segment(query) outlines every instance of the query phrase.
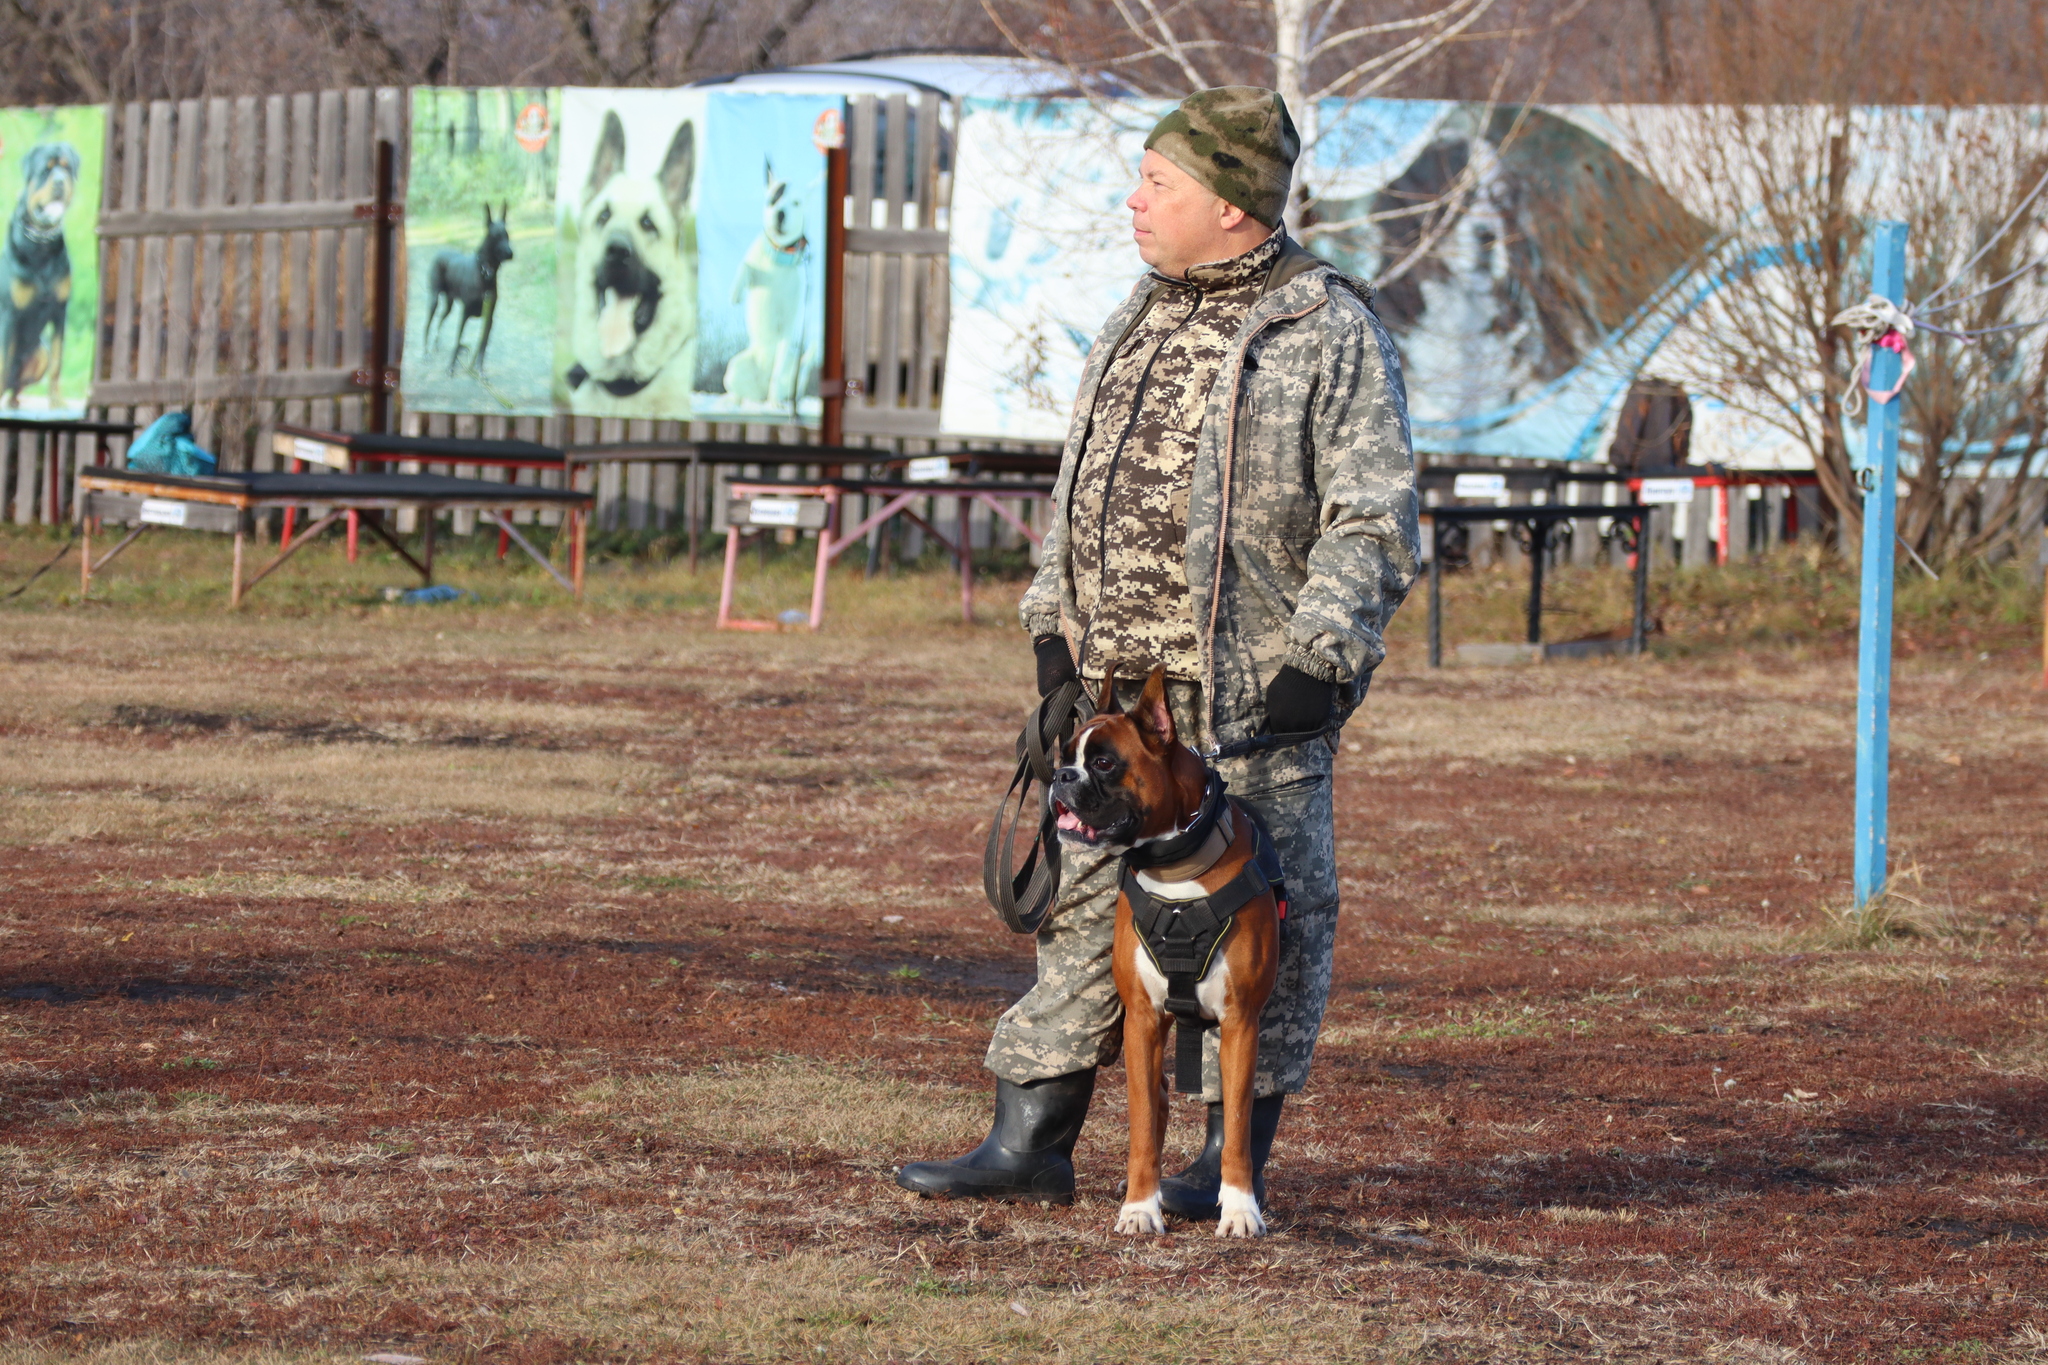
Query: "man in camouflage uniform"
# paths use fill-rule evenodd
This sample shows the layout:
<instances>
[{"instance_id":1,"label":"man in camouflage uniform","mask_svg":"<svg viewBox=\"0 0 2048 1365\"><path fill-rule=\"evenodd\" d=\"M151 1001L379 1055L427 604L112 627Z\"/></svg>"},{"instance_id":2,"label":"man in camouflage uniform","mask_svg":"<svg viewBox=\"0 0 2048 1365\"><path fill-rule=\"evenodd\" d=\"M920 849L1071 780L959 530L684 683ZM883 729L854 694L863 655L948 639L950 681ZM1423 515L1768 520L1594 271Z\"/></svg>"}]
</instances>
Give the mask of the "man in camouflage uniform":
<instances>
[{"instance_id":1,"label":"man in camouflage uniform","mask_svg":"<svg viewBox=\"0 0 2048 1365\"><path fill-rule=\"evenodd\" d=\"M1417 573L1418 533L1405 395L1396 350L1370 308L1370 290L1294 244L1280 225L1299 141L1285 106L1273 91L1232 86L1193 94L1152 131L1130 206L1141 255L1153 269L1107 323L1086 361L1040 568L1020 607L1023 626L1033 638L1042 693L1078 675L1096 685L1113 666L1129 701L1154 665L1164 665L1181 737L1212 755L1231 792L1260 815L1277 842L1290 898L1275 989L1261 1019L1252 1157L1263 1168L1285 1095L1305 1085L1327 996L1339 905L1330 790L1335 737L1384 655L1383 632ZM1073 1190L1072 1152L1099 1068L1118 1056L1123 1019L1111 969L1118 859L1066 849L1061 896L1038 935L1038 983L999 1020L986 1060L999 1085L991 1136L967 1157L905 1166L898 1182L920 1193L1069 1201ZM1164 1209L1188 1218L1216 1218L1222 1130L1215 1032L1203 1043L1208 1149L1161 1190ZM1256 743L1273 735L1310 737L1284 746Z\"/></svg>"}]
</instances>

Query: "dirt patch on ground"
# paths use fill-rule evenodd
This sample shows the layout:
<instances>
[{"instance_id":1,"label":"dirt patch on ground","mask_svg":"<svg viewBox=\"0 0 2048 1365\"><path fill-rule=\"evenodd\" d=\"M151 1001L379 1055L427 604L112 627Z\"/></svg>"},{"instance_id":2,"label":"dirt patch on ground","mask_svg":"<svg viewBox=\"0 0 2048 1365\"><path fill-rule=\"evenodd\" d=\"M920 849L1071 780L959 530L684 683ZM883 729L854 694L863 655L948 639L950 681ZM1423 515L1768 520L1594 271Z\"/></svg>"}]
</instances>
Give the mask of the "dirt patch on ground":
<instances>
[{"instance_id":1,"label":"dirt patch on ground","mask_svg":"<svg viewBox=\"0 0 2048 1365\"><path fill-rule=\"evenodd\" d=\"M1858 1360L2023 1359L2047 1342L2048 993L2038 935L2048 843L2048 701L2007 663L1916 661L1898 681L1895 857L1918 866L1937 935L1855 952L1828 946L1823 912L1847 895L1852 673L1847 665L1746 658L1429 675L1392 663L1347 739L1338 783L1345 911L1331 1008L1311 1090L1289 1104L1271 1175L1274 1237L1225 1246L1194 1227L1139 1241L1110 1235L1122 1143L1122 1075L1112 1073L1082 1146L1082 1199L1069 1211L923 1204L894 1189L892 1167L972 1143L987 1103L979 1059L993 1018L1030 979L1029 946L1001 932L978 896L979 824L1008 775L1008 738L1026 706L1029 657L1007 629L953 630L905 648L887 633L735 638L628 618L528 629L380 621L135 623L17 616L0 693L0 1179L0 1360L332 1359L391 1349L437 1359Z\"/></svg>"}]
</instances>

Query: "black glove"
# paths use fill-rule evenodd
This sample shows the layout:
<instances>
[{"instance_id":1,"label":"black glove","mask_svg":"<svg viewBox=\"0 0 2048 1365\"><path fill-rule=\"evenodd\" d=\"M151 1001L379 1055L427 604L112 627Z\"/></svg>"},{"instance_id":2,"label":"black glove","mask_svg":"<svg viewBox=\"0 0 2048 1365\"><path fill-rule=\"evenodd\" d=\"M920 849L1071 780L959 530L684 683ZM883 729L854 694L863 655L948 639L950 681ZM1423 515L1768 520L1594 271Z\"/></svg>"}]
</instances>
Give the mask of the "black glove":
<instances>
[{"instance_id":1,"label":"black glove","mask_svg":"<svg viewBox=\"0 0 2048 1365\"><path fill-rule=\"evenodd\" d=\"M1048 696L1067 683L1076 680L1078 676L1068 643L1062 634L1049 634L1037 638L1034 642L1037 682L1041 697Z\"/></svg>"},{"instance_id":2,"label":"black glove","mask_svg":"<svg viewBox=\"0 0 2048 1365\"><path fill-rule=\"evenodd\" d=\"M1269 734L1290 734L1319 731L1328 723L1332 712L1337 684L1316 678L1288 664L1282 667L1267 687L1265 697Z\"/></svg>"}]
</instances>

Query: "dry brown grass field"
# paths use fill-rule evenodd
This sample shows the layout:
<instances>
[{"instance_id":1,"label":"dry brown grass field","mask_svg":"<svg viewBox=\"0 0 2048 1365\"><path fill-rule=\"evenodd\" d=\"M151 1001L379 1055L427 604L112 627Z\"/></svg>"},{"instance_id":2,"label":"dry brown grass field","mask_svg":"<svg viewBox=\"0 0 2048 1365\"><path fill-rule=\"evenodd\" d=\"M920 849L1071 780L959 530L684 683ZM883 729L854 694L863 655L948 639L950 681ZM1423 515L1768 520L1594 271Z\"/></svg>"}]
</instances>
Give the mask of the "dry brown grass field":
<instances>
[{"instance_id":1,"label":"dry brown grass field","mask_svg":"<svg viewBox=\"0 0 2048 1365\"><path fill-rule=\"evenodd\" d=\"M604 568L582 608L478 559L452 573L483 600L429 608L374 603L392 568L311 551L232 617L219 610L219 544L167 536L108 575L89 604L47 579L0 612L0 1362L343 1362L386 1351L438 1361L2012 1361L2048 1359L2048 969L2040 933L2048 868L2048 706L2021 620L1949 621L1902 660L1895 710L1895 933L1866 944L1846 928L1854 671L1836 625L1792 643L1707 625L1707 588L1673 583L1659 658L1514 670L1421 668L1418 601L1340 756L1337 794L1345 908L1333 998L1310 1091L1289 1104L1271 1174L1271 1238L1225 1245L1195 1226L1140 1240L1111 1234L1123 1138L1122 1073L1111 1072L1080 1150L1081 1197L1071 1209L918 1203L890 1183L893 1166L971 1143L986 1118L981 1054L992 1019L1030 977L1029 945L1002 931L978 892L979 837L1029 694L1029 660L996 582L964 627L944 573L837 583L826 633L716 634L706 620L716 580L677 569ZM1452 602L1459 628L1512 621L1514 592L1474 578ZM0 582L13 583L54 544L0 539ZM795 576L757 578L755 608L795 605ZM1198 1119L1178 1100L1171 1145L1184 1149Z\"/></svg>"}]
</instances>

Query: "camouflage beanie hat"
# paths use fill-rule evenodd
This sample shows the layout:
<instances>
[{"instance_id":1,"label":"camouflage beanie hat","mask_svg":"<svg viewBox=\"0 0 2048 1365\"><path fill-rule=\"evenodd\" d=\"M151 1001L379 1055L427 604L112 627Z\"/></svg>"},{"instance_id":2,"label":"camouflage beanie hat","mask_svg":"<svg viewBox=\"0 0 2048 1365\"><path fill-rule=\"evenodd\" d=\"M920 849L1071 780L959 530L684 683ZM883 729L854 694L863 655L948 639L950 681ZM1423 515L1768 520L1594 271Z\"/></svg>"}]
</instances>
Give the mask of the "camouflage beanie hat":
<instances>
[{"instance_id":1,"label":"camouflage beanie hat","mask_svg":"<svg viewBox=\"0 0 2048 1365\"><path fill-rule=\"evenodd\" d=\"M1211 191L1271 229L1280 223L1291 184L1291 171L1300 146L1298 133L1282 98L1272 90L1247 86L1228 86L1194 92L1155 126L1145 143L1146 150L1156 150Z\"/></svg>"}]
</instances>

